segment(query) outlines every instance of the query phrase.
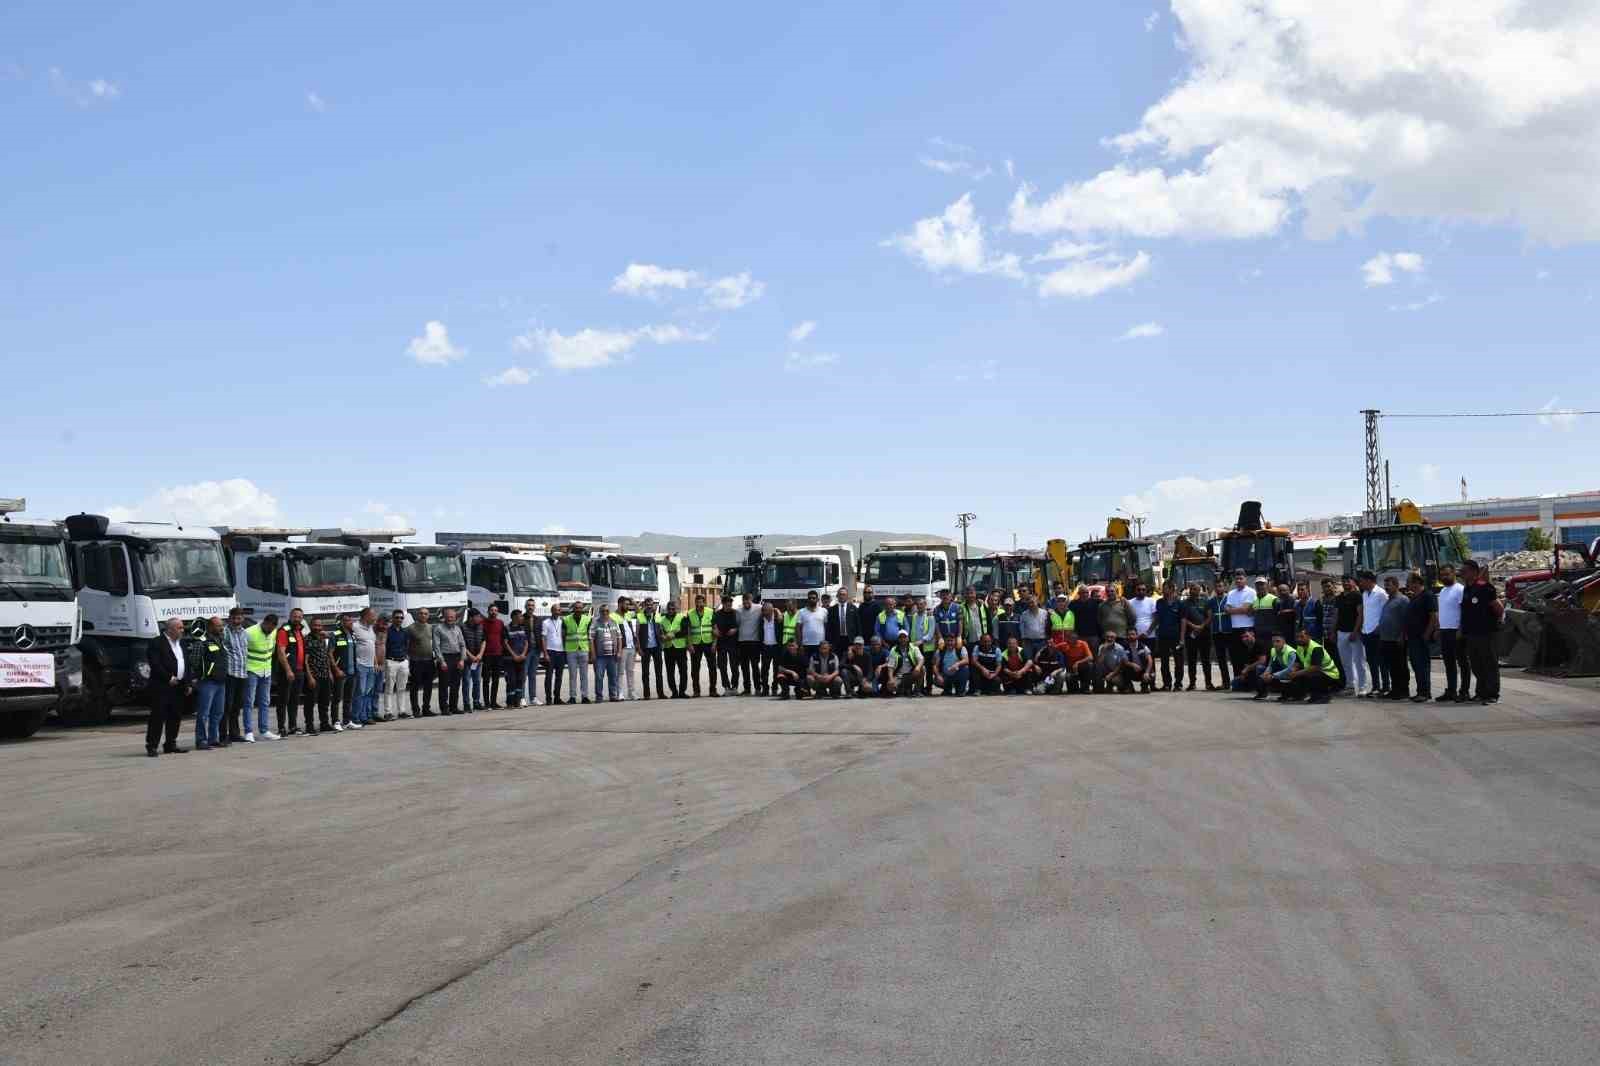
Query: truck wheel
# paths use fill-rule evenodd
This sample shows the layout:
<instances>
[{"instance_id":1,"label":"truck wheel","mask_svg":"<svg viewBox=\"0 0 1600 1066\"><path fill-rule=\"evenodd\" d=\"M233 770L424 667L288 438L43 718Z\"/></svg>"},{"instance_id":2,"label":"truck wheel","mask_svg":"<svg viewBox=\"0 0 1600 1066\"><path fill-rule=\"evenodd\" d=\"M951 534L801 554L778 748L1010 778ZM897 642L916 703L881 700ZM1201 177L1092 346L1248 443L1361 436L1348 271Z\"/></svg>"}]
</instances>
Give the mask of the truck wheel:
<instances>
[{"instance_id":1,"label":"truck wheel","mask_svg":"<svg viewBox=\"0 0 1600 1066\"><path fill-rule=\"evenodd\" d=\"M77 726L105 724L111 718L113 703L105 682L104 672L99 665L91 660L84 663L84 674L82 692L80 699L61 702L56 709L57 716L62 725Z\"/></svg>"},{"instance_id":2,"label":"truck wheel","mask_svg":"<svg viewBox=\"0 0 1600 1066\"><path fill-rule=\"evenodd\" d=\"M49 708L44 707L36 710L20 711L7 714L0 714L0 739L23 739L32 736L42 725L46 718Z\"/></svg>"}]
</instances>

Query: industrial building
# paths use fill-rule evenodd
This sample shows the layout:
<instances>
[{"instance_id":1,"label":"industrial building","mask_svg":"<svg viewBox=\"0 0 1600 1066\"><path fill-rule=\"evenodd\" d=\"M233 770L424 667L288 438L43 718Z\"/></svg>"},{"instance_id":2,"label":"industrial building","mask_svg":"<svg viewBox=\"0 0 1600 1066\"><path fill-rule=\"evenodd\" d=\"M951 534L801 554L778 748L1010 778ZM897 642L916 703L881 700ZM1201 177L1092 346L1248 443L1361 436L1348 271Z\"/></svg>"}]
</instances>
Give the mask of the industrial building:
<instances>
[{"instance_id":1,"label":"industrial building","mask_svg":"<svg viewBox=\"0 0 1600 1066\"><path fill-rule=\"evenodd\" d=\"M1454 526L1462 529L1474 556L1490 557L1522 549L1528 530L1541 528L1556 542L1568 541L1591 542L1600 535L1600 490L1573 494L1496 498L1420 505L1424 514L1432 524Z\"/></svg>"}]
</instances>

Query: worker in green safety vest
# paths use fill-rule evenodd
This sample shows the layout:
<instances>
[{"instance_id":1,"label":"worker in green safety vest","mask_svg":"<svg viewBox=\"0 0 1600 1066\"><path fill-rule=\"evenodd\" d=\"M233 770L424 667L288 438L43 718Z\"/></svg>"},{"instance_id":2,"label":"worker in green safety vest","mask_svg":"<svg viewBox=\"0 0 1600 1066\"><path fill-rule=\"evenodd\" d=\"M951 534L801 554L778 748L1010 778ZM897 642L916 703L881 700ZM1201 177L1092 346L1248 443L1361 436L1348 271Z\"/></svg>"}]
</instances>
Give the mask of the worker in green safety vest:
<instances>
[{"instance_id":1,"label":"worker in green safety vest","mask_svg":"<svg viewBox=\"0 0 1600 1066\"><path fill-rule=\"evenodd\" d=\"M563 648L568 670L568 689L567 702L572 704L574 695L580 696L583 704L589 704L589 656L591 619L584 609L582 601L574 603L571 613L562 617Z\"/></svg>"},{"instance_id":2,"label":"worker in green safety vest","mask_svg":"<svg viewBox=\"0 0 1600 1066\"><path fill-rule=\"evenodd\" d=\"M1048 630L1051 637L1060 632L1076 631L1076 620L1074 612L1070 609L1068 597L1064 594L1060 594L1055 597L1053 608L1048 613Z\"/></svg>"},{"instance_id":3,"label":"worker in green safety vest","mask_svg":"<svg viewBox=\"0 0 1600 1066\"><path fill-rule=\"evenodd\" d=\"M673 699L687 698L688 618L676 601L671 606L671 612L661 619L662 638L665 643L665 655L668 685Z\"/></svg>"},{"instance_id":4,"label":"worker in green safety vest","mask_svg":"<svg viewBox=\"0 0 1600 1066\"><path fill-rule=\"evenodd\" d=\"M1341 675L1339 665L1331 654L1309 635L1307 629L1301 628L1296 637L1297 668L1288 675L1288 690L1282 698L1285 702L1293 702L1308 698L1310 703L1323 704L1330 702L1330 694L1341 689Z\"/></svg>"},{"instance_id":5,"label":"worker in green safety vest","mask_svg":"<svg viewBox=\"0 0 1600 1066\"><path fill-rule=\"evenodd\" d=\"M700 667L703 660L706 667L710 696L718 696L715 654L714 612L706 606L704 595L695 595L694 608L688 614L690 654L690 678L695 698L701 696Z\"/></svg>"}]
</instances>

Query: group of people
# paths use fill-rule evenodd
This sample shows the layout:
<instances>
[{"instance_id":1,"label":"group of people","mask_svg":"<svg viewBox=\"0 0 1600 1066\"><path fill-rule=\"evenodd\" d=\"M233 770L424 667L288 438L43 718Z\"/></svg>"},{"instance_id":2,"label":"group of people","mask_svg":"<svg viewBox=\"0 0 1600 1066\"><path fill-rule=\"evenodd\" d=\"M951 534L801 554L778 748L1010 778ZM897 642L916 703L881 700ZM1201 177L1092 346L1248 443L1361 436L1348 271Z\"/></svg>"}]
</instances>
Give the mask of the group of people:
<instances>
[{"instance_id":1,"label":"group of people","mask_svg":"<svg viewBox=\"0 0 1600 1066\"><path fill-rule=\"evenodd\" d=\"M1045 606L1024 588L1016 601L966 588L960 601L943 589L935 606L913 597L878 599L869 585L861 595L809 593L804 605L723 598L714 610L698 595L691 610L623 598L616 606L556 605L541 618L532 599L504 620L498 609L431 612L342 615L331 626L293 611L250 622L238 608L191 636L173 619L147 653L153 709L146 738L147 754L178 753L179 718L193 704L196 750L361 728L398 719L477 713L506 706L623 701L745 694L789 699L1153 692L1227 689L1322 703L1335 693L1420 702L1431 698L1430 647L1438 640L1447 680L1441 700L1477 700L1497 702L1500 676L1492 639L1504 607L1480 565L1468 560L1458 581L1454 568L1442 566L1436 592L1415 572L1405 585L1364 572L1340 582L1273 586L1239 571L1207 593L1196 583L1180 591L1169 581L1154 598L1142 582L1125 598L1115 584L1059 593Z\"/></svg>"}]
</instances>

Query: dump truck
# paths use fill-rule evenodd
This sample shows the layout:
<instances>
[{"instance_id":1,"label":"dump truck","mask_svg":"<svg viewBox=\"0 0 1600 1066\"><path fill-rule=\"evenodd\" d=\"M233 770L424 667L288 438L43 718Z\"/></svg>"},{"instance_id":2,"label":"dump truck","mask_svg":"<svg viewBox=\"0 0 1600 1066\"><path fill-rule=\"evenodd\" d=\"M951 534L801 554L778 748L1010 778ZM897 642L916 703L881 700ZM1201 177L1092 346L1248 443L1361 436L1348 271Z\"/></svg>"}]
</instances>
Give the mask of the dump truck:
<instances>
[{"instance_id":1,"label":"dump truck","mask_svg":"<svg viewBox=\"0 0 1600 1066\"><path fill-rule=\"evenodd\" d=\"M793 602L803 606L810 592L835 597L844 589L854 598L857 591L854 549L847 545L802 544L779 547L766 557L761 578L761 590L764 601L777 602Z\"/></svg>"},{"instance_id":2,"label":"dump truck","mask_svg":"<svg viewBox=\"0 0 1600 1066\"><path fill-rule=\"evenodd\" d=\"M468 600L462 552L459 546L417 544L404 539L415 535L415 530L407 528L371 529L332 529L314 529L310 538L317 543L345 545L358 550L370 604L380 616L402 611L406 625L413 623L417 609L427 608L433 621L441 620L444 608L454 608L460 618L465 616Z\"/></svg>"},{"instance_id":3,"label":"dump truck","mask_svg":"<svg viewBox=\"0 0 1600 1066\"><path fill-rule=\"evenodd\" d=\"M34 735L53 709L59 713L82 700L82 654L76 646L81 636L81 614L77 600L66 530L59 522L13 518L25 509L25 499L0 498L0 738L19 739Z\"/></svg>"},{"instance_id":4,"label":"dump truck","mask_svg":"<svg viewBox=\"0 0 1600 1066\"><path fill-rule=\"evenodd\" d=\"M270 612L285 620L292 609L301 609L307 621L318 620L331 627L341 615L359 616L370 604L361 550L347 544L309 543L310 528L272 527L222 527L214 527L222 539L238 604L254 623Z\"/></svg>"},{"instance_id":5,"label":"dump truck","mask_svg":"<svg viewBox=\"0 0 1600 1066\"><path fill-rule=\"evenodd\" d=\"M958 575L959 547L948 541L908 541L883 541L865 557L863 583L872 586L877 597L910 598L932 602L940 591L950 589Z\"/></svg>"},{"instance_id":6,"label":"dump truck","mask_svg":"<svg viewBox=\"0 0 1600 1066\"><path fill-rule=\"evenodd\" d=\"M469 605L486 614L490 606L497 606L502 616L509 617L511 610L521 610L529 599L533 600L536 617L548 617L558 600L556 579L544 545L521 542L474 542L462 545L464 566L467 574Z\"/></svg>"}]
</instances>

